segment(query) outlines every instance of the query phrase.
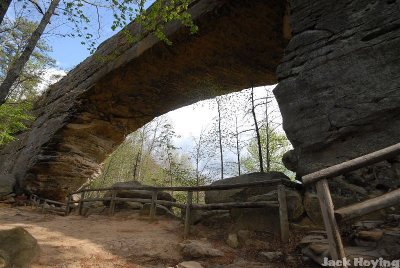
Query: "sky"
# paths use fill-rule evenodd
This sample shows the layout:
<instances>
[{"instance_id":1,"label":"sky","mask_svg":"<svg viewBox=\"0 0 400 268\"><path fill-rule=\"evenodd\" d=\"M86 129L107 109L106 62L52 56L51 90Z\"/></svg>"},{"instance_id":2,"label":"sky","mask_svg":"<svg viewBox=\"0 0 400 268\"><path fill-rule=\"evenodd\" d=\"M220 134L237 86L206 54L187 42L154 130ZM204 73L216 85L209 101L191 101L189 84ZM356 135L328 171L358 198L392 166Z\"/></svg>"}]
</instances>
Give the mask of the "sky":
<instances>
[{"instance_id":1,"label":"sky","mask_svg":"<svg viewBox=\"0 0 400 268\"><path fill-rule=\"evenodd\" d=\"M76 33L72 28L73 24L67 20L62 11L63 5L62 0L59 7L56 11L56 15L52 16L51 23L47 26L43 37L54 50L49 54L57 60L58 67L65 70L69 70L81 62L86 58L90 56L88 46L81 44L82 39L75 37L69 37L64 35ZM83 10L85 15L92 21L86 25L90 31L94 33L95 41L99 44L113 35L117 33L120 29L113 31L111 27L113 20L113 13L110 9L100 7L109 1L104 0L94 0L90 1L100 3L98 10L92 6L88 5L84 6ZM15 18L18 14L22 14L32 20L39 22L42 16L32 4L25 5L23 1L14 0L7 12L6 16L10 18ZM43 10L47 9L49 0L38 0L36 1ZM148 0L145 4L145 8L149 7L155 0Z\"/></svg>"}]
</instances>

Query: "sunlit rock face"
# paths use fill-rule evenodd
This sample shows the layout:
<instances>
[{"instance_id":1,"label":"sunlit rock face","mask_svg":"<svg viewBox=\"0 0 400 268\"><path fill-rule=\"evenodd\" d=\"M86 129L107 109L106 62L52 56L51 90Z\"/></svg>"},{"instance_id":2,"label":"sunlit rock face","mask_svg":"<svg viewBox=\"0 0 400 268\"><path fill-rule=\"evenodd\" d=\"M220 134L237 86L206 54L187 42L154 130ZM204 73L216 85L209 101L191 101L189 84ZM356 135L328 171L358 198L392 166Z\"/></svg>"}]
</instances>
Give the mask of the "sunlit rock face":
<instances>
[{"instance_id":1,"label":"sunlit rock face","mask_svg":"<svg viewBox=\"0 0 400 268\"><path fill-rule=\"evenodd\" d=\"M128 42L123 34L118 34L102 44L94 55L80 64L58 83L52 86L39 102L35 111L37 118L29 131L18 135L18 140L0 151L0 178L12 175L17 181L17 188L23 188L47 198L62 200L68 192L75 190L98 172L100 164L124 138L128 134L158 116L171 110L214 96L250 87L277 83L276 69L281 59L290 34L285 14L286 2L279 0L217 0L199 0L194 2L191 11L200 31L192 36L178 24L167 25L167 32L173 42L171 47L151 36L134 45ZM137 31L135 24L128 28L133 32Z\"/></svg>"},{"instance_id":2,"label":"sunlit rock face","mask_svg":"<svg viewBox=\"0 0 400 268\"><path fill-rule=\"evenodd\" d=\"M330 0L314 1L292 0L291 5L291 22L293 36L285 51L285 56L277 71L280 83L274 92L277 98L283 117L284 128L298 155L297 172L302 175L399 142L400 122L400 2L395 0L380 1L360 0L334 1Z\"/></svg>"}]
</instances>

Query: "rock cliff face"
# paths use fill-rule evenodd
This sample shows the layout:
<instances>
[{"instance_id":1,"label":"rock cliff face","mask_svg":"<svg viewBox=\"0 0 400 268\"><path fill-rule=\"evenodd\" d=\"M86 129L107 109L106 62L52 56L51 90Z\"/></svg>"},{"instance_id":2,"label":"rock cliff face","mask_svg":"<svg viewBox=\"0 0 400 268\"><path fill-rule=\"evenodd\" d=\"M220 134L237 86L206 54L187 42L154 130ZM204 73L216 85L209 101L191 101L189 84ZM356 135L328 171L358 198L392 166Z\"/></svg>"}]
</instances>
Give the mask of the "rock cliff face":
<instances>
[{"instance_id":1,"label":"rock cliff face","mask_svg":"<svg viewBox=\"0 0 400 268\"><path fill-rule=\"evenodd\" d=\"M291 0L291 12L292 38L286 49L284 58L277 71L280 82L274 92L276 96L283 116L284 128L298 155L297 171L301 175L350 159L399 142L400 122L400 2L395 0L378 1L362 0L354 0L335 1L329 0L313 1Z\"/></svg>"},{"instance_id":2,"label":"rock cliff face","mask_svg":"<svg viewBox=\"0 0 400 268\"><path fill-rule=\"evenodd\" d=\"M259 0L246 1L212 0L199 0L194 2L190 10L200 30L196 35L190 35L180 25L173 23L167 26L167 32L174 45L169 47L150 35L135 45L129 43L123 34L118 34L101 45L95 55L85 60L58 83L53 85L38 104L36 110L37 118L30 130L18 136L18 140L0 151L0 179L12 176L17 179L16 186L24 188L41 196L58 200L63 199L66 193L75 190L98 172L100 164L116 146L120 144L126 135L158 116L169 111L207 98L252 86L277 83L275 71L283 55L288 29L285 21L286 1L276 0L269 1ZM131 24L129 30L133 32L137 31L137 25Z\"/></svg>"}]
</instances>

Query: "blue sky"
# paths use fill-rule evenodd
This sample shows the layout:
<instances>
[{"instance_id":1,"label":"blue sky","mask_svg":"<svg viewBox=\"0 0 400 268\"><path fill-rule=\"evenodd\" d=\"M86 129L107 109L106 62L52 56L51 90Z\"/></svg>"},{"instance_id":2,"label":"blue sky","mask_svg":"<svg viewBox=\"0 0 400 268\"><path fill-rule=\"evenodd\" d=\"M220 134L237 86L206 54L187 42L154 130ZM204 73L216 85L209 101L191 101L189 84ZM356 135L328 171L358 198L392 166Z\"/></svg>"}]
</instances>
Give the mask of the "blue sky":
<instances>
[{"instance_id":1,"label":"blue sky","mask_svg":"<svg viewBox=\"0 0 400 268\"><path fill-rule=\"evenodd\" d=\"M61 69L69 70L81 62L90 55L90 53L87 46L81 44L82 39L78 38L59 36L62 35L73 33L72 25L62 14L62 10L58 9L56 13L60 15L53 16L51 23L46 29L44 37L53 50L50 54L57 62ZM98 9L100 21L100 31L97 29L99 25L97 21L98 16L95 8L88 6L82 10L91 19L91 23L88 24L89 29L96 33L99 32L101 36L95 41L99 44L113 35L117 33L120 29L113 31L111 27L113 20L113 13L110 9L102 8ZM23 12L27 18L38 21L41 19L41 15L32 5L28 4L26 9L22 9L22 2L14 0L7 14L8 18L13 18L16 16L16 12ZM47 0L41 0L37 2L43 9L47 8L48 2ZM145 6L146 8L154 2L154 0L147 0ZM96 2L105 3L110 1L101 0ZM61 1L60 7L64 6ZM97 34L94 35L98 38Z\"/></svg>"}]
</instances>

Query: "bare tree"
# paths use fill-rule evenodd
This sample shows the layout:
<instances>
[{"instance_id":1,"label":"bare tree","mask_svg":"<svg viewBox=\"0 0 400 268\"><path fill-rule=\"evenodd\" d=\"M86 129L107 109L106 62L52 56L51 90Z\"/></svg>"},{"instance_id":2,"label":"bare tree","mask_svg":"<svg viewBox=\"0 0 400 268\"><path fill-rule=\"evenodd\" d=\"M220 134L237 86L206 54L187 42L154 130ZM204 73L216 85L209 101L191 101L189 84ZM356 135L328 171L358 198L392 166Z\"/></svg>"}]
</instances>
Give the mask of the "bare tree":
<instances>
[{"instance_id":1,"label":"bare tree","mask_svg":"<svg viewBox=\"0 0 400 268\"><path fill-rule=\"evenodd\" d=\"M140 129L139 139L140 137L140 145L138 149L137 150L134 161L133 172L133 179L139 181L140 179L140 174L142 163L143 153L145 142L146 134L146 130L147 124Z\"/></svg>"},{"instance_id":2,"label":"bare tree","mask_svg":"<svg viewBox=\"0 0 400 268\"><path fill-rule=\"evenodd\" d=\"M222 102L221 98L218 97L214 100L216 100L218 115L218 139L219 143L220 159L221 177L222 180L224 177L224 159L223 155L222 130L221 124L222 117L222 113L221 108L222 110L221 104L222 106Z\"/></svg>"},{"instance_id":3,"label":"bare tree","mask_svg":"<svg viewBox=\"0 0 400 268\"><path fill-rule=\"evenodd\" d=\"M194 147L190 154L192 159L194 160L195 168L195 172L196 186L199 186L204 183L204 178L206 178L205 172L208 168L209 163L214 155L207 145L209 145L206 136L206 129L202 128L198 136L197 137L193 137ZM199 192L196 192L196 202L199 203Z\"/></svg>"},{"instance_id":4,"label":"bare tree","mask_svg":"<svg viewBox=\"0 0 400 268\"><path fill-rule=\"evenodd\" d=\"M254 122L255 129L257 142L258 146L258 150L259 162L260 172L264 172L263 161L262 148L261 143L260 130L258 124L255 110L256 108L254 96L254 89L252 86L251 91L251 110Z\"/></svg>"}]
</instances>

